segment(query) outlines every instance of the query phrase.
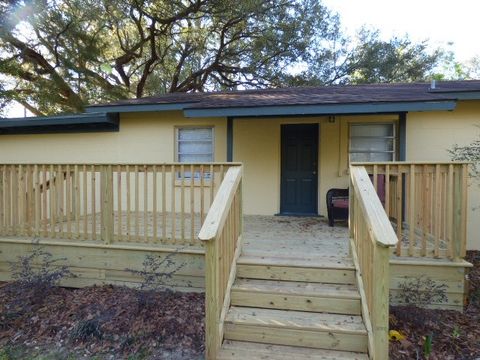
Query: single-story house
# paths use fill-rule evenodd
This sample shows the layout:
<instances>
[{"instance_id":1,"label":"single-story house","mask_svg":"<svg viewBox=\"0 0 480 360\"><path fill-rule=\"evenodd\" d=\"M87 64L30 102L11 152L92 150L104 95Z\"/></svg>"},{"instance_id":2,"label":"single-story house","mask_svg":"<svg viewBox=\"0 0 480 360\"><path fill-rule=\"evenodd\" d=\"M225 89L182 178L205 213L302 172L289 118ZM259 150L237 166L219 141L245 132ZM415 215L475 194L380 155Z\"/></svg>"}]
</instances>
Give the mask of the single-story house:
<instances>
[{"instance_id":1,"label":"single-story house","mask_svg":"<svg viewBox=\"0 0 480 360\"><path fill-rule=\"evenodd\" d=\"M449 151L455 144L466 145L480 137L480 80L247 90L204 93L178 93L92 105L82 114L0 120L0 281L12 278L7 264L32 248L32 238L38 239L52 254L67 258L77 278L65 280L64 285L77 286L104 283L135 285L141 280L126 269L140 269L145 255L155 253L162 257L174 252L182 266L172 278L172 288L206 291L206 358L235 359L281 352L295 358L319 355L329 358L386 359L388 350L388 301L400 302L402 283L422 274L446 286L446 303L434 303L430 306L462 310L469 289L464 285L470 263L464 261L466 250L480 250L480 194L478 181L469 177L467 162L452 162ZM323 218L335 205L349 212L349 227L329 227ZM327 193L332 189L340 189L338 196L327 203Z\"/></svg>"}]
</instances>

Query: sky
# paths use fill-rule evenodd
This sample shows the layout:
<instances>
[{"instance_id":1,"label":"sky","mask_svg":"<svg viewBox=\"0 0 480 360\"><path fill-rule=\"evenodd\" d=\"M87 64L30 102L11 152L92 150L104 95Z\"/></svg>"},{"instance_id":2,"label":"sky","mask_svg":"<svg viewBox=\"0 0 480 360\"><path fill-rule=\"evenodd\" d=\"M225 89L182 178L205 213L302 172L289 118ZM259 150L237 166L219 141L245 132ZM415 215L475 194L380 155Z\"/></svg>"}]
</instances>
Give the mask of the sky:
<instances>
[{"instance_id":1,"label":"sky","mask_svg":"<svg viewBox=\"0 0 480 360\"><path fill-rule=\"evenodd\" d=\"M457 60L464 62L480 54L479 24L480 0L349 0L323 0L324 5L339 14L344 28L350 35L354 35L359 28L364 24L380 29L382 35L386 40L394 35L402 36L408 34L412 40L419 41L430 39L431 45L445 47L448 42L453 42L451 49L455 52Z\"/></svg>"},{"instance_id":2,"label":"sky","mask_svg":"<svg viewBox=\"0 0 480 360\"><path fill-rule=\"evenodd\" d=\"M432 46L446 47L449 42L454 43L451 47L455 54L458 61L464 62L480 54L480 33L478 29L480 9L480 0L346 0L323 0L324 4L333 11L339 13L343 27L347 33L353 36L362 25L380 29L383 38L388 39L395 35L402 36L406 34L415 42L429 39ZM8 117L24 117L24 111L21 106L14 106L9 110Z\"/></svg>"}]
</instances>

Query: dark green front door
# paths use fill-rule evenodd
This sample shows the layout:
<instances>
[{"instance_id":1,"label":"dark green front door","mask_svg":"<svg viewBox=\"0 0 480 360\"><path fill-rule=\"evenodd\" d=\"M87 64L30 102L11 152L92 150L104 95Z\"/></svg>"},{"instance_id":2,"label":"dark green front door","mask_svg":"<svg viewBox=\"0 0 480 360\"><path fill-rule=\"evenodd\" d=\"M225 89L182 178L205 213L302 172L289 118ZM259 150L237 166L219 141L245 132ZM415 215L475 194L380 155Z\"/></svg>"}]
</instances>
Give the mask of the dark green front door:
<instances>
[{"instance_id":1,"label":"dark green front door","mask_svg":"<svg viewBox=\"0 0 480 360\"><path fill-rule=\"evenodd\" d=\"M281 132L281 214L304 215L308 215L317 214L317 194L318 134L318 124L300 124L296 125L282 125Z\"/></svg>"}]
</instances>

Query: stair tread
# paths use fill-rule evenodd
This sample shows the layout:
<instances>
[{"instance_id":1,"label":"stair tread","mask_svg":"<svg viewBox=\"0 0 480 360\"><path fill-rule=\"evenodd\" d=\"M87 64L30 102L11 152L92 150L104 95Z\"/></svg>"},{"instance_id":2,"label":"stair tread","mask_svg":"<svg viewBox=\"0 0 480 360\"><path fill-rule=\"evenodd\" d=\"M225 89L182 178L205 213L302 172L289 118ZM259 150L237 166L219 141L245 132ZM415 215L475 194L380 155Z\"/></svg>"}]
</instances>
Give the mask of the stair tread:
<instances>
[{"instance_id":1,"label":"stair tread","mask_svg":"<svg viewBox=\"0 0 480 360\"><path fill-rule=\"evenodd\" d=\"M269 360L288 360L292 359L301 360L331 360L335 359L342 360L367 360L368 356L363 353L318 349L280 345L263 344L259 343L226 340L223 344L217 359L221 360L234 359Z\"/></svg>"},{"instance_id":2,"label":"stair tread","mask_svg":"<svg viewBox=\"0 0 480 360\"><path fill-rule=\"evenodd\" d=\"M315 268L342 269L355 270L353 262L350 258L334 257L309 257L305 258L295 257L260 256L247 255L241 255L236 264L243 265L253 265L276 266L292 267Z\"/></svg>"},{"instance_id":3,"label":"stair tread","mask_svg":"<svg viewBox=\"0 0 480 360\"><path fill-rule=\"evenodd\" d=\"M237 325L251 325L265 327L272 327L289 329L337 332L355 334L366 334L366 330L361 316L351 315L345 315L326 313L318 313L298 311L255 308L249 308L232 306L229 311L226 318L226 322L233 323Z\"/></svg>"},{"instance_id":4,"label":"stair tread","mask_svg":"<svg viewBox=\"0 0 480 360\"><path fill-rule=\"evenodd\" d=\"M237 279L232 287L232 291L237 291L263 293L287 294L289 295L310 296L340 298L359 299L360 295L356 286L351 284L338 284L320 283L306 282L284 281L267 280L247 279Z\"/></svg>"}]
</instances>

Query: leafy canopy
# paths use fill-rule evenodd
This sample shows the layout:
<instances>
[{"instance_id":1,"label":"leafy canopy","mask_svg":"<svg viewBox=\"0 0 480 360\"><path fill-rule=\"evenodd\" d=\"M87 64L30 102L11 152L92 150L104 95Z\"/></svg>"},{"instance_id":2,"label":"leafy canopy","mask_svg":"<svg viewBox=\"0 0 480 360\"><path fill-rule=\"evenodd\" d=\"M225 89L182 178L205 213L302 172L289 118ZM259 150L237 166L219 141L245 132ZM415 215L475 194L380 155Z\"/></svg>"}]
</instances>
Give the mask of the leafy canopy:
<instances>
[{"instance_id":1,"label":"leafy canopy","mask_svg":"<svg viewBox=\"0 0 480 360\"><path fill-rule=\"evenodd\" d=\"M339 17L322 5L319 0L25 0L9 0L0 3L0 74L4 84L0 89L0 100L3 104L13 101L19 102L37 115L69 111L82 111L87 104L106 102L123 98L142 97L169 92L186 92L256 87L423 80L438 60L438 53L426 55L426 43L414 44L408 39L380 40L378 32L366 30L360 33L357 46L353 46L341 31Z\"/></svg>"}]
</instances>

